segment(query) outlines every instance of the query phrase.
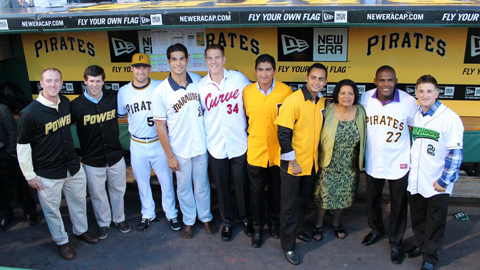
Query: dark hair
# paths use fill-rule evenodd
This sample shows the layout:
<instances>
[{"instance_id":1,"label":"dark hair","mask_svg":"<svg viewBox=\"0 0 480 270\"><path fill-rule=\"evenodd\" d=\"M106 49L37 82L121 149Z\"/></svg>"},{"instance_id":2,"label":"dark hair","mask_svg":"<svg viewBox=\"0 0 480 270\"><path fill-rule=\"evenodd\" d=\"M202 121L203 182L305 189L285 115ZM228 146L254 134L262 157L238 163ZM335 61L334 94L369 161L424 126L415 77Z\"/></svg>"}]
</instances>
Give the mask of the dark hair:
<instances>
[{"instance_id":1,"label":"dark hair","mask_svg":"<svg viewBox=\"0 0 480 270\"><path fill-rule=\"evenodd\" d=\"M42 71L41 76L42 81L43 79L43 74L47 71L52 71L57 72L61 75L60 76L62 80L62 74L60 70L56 68L52 67L48 68L47 68Z\"/></svg>"},{"instance_id":2,"label":"dark hair","mask_svg":"<svg viewBox=\"0 0 480 270\"><path fill-rule=\"evenodd\" d=\"M396 77L396 73L393 67L392 67L388 65L384 65L380 67L379 67L376 72L375 75L376 78L378 74L383 71L392 71L394 73L394 77Z\"/></svg>"},{"instance_id":3,"label":"dark hair","mask_svg":"<svg viewBox=\"0 0 480 270\"><path fill-rule=\"evenodd\" d=\"M267 54L262 54L256 58L255 65L255 69L257 68L260 63L270 63L275 71L276 69L276 64L275 60L271 55Z\"/></svg>"},{"instance_id":4,"label":"dark hair","mask_svg":"<svg viewBox=\"0 0 480 270\"><path fill-rule=\"evenodd\" d=\"M181 43L177 43L168 47L166 52L167 56L167 58L169 61L171 57L171 53L178 51L183 52L186 58L188 59L188 51L186 47L182 44Z\"/></svg>"},{"instance_id":5,"label":"dark hair","mask_svg":"<svg viewBox=\"0 0 480 270\"><path fill-rule=\"evenodd\" d=\"M307 75L311 74L310 73L314 68L321 69L325 71L325 80L328 76L327 68L322 64L320 63L315 63L309 67L307 71Z\"/></svg>"},{"instance_id":6,"label":"dark hair","mask_svg":"<svg viewBox=\"0 0 480 270\"><path fill-rule=\"evenodd\" d=\"M358 104L359 97L359 93L358 88L354 82L352 80L348 79L344 79L337 83L334 89L333 94L333 102L335 103L339 103L338 98L339 93L341 88L344 86L351 86L353 89L354 94L355 98L353 103L354 105Z\"/></svg>"},{"instance_id":7,"label":"dark hair","mask_svg":"<svg viewBox=\"0 0 480 270\"><path fill-rule=\"evenodd\" d=\"M87 67L84 72L84 79L87 80L88 80L88 76L96 77L101 75L102 77L102 81L106 80L105 79L105 73L103 68L97 65L91 65Z\"/></svg>"},{"instance_id":8,"label":"dark hair","mask_svg":"<svg viewBox=\"0 0 480 270\"><path fill-rule=\"evenodd\" d=\"M436 90L438 88L437 83L437 81L433 76L429 75L423 75L417 80L416 85L417 87L419 84L426 83L430 83L434 85Z\"/></svg>"},{"instance_id":9,"label":"dark hair","mask_svg":"<svg viewBox=\"0 0 480 270\"><path fill-rule=\"evenodd\" d=\"M207 54L207 52L208 50L217 49L221 51L223 57L224 55L225 57L225 51L223 46L218 44L210 44L206 46L205 51L205 58Z\"/></svg>"}]
</instances>

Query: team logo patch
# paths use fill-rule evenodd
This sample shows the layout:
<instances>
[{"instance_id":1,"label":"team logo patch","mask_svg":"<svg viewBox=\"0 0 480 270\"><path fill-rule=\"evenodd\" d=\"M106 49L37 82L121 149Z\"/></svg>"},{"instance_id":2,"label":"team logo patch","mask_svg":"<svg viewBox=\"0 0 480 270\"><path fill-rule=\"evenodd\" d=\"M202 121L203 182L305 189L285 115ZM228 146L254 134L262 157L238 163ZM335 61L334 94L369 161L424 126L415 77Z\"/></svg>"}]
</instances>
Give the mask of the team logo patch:
<instances>
[{"instance_id":1,"label":"team logo patch","mask_svg":"<svg viewBox=\"0 0 480 270\"><path fill-rule=\"evenodd\" d=\"M435 147L433 145L429 144L427 148L427 154L433 156L435 156Z\"/></svg>"},{"instance_id":2,"label":"team logo patch","mask_svg":"<svg viewBox=\"0 0 480 270\"><path fill-rule=\"evenodd\" d=\"M412 132L412 137L414 141L417 139L421 138L424 139L430 139L438 142L440 135L440 133L434 130L429 129L420 127L413 127Z\"/></svg>"},{"instance_id":3,"label":"team logo patch","mask_svg":"<svg viewBox=\"0 0 480 270\"><path fill-rule=\"evenodd\" d=\"M406 164L400 164L400 169L407 169L408 167L408 165Z\"/></svg>"}]
</instances>

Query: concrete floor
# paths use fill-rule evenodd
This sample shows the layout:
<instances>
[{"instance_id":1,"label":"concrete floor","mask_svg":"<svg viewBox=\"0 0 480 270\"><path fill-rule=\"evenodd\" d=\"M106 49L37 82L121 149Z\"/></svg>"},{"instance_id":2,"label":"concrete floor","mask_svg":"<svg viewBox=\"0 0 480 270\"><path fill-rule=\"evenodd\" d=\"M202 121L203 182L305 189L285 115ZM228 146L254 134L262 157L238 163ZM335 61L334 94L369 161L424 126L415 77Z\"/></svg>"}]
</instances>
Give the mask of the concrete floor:
<instances>
[{"instance_id":1,"label":"concrete floor","mask_svg":"<svg viewBox=\"0 0 480 270\"><path fill-rule=\"evenodd\" d=\"M329 225L324 226L324 240L320 242L296 243L301 262L300 266L293 266L284 259L279 240L272 239L268 233L264 233L264 244L258 249L251 247L251 239L244 234L240 223L235 227L232 241L227 243L222 241L219 233L220 218L216 202L215 192L213 190L213 213L218 232L214 235L207 235L199 221L194 228L194 237L189 240L182 239L180 233L172 231L161 209L160 200L160 189L154 188L154 194L157 205L157 222L152 223L149 229L141 233L135 229L140 219L140 200L135 186L129 186L125 199L127 220L133 228L129 234L122 234L113 225L107 238L96 245L90 245L71 236L70 241L77 255L75 259L70 261L62 260L50 235L42 212L38 211L42 223L30 228L23 217L20 208L15 211L16 217L7 231L0 233L0 266L35 269L219 269L376 269L419 269L422 263L422 258L408 259L401 265L393 265L390 260L390 252L387 238L383 238L377 243L369 247L361 246L361 240L369 232L364 202L358 201L343 214L342 221L348 235L344 240L337 239ZM480 203L450 203L447 228L443 246L439 254L441 258L436 269L480 269ZM90 230L96 233L97 228L90 201L88 201L88 214ZM310 234L314 219L314 212L312 203L305 225L305 231ZM410 247L415 241L409 224L405 235L404 242L406 248ZM71 235L71 224L68 218L67 208L63 206L62 211L66 228ZM462 211L469 215L470 221L460 221L455 219L453 214ZM385 212L385 220L388 229L388 213ZM329 224L331 218L327 217L325 223Z\"/></svg>"}]
</instances>

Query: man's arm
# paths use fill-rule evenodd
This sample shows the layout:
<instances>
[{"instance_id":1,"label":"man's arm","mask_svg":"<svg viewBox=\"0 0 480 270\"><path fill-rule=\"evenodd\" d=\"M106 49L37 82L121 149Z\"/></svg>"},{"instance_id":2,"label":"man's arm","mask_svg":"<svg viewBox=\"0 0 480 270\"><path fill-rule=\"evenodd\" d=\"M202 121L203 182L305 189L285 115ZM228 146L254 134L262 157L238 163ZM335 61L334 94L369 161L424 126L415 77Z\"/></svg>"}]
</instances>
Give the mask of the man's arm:
<instances>
[{"instance_id":1,"label":"man's arm","mask_svg":"<svg viewBox=\"0 0 480 270\"><path fill-rule=\"evenodd\" d=\"M290 167L293 174L295 175L302 172L302 170L300 166L296 161L295 156L295 152L292 146L293 130L279 125L278 128L278 138L281 150L281 155L280 159L283 160L288 161Z\"/></svg>"},{"instance_id":2,"label":"man's arm","mask_svg":"<svg viewBox=\"0 0 480 270\"><path fill-rule=\"evenodd\" d=\"M156 120L156 126L159 139L167 157L168 164L170 168L174 172L179 170L180 166L178 161L172 152L168 137L168 134L166 126L166 120Z\"/></svg>"},{"instance_id":3,"label":"man's arm","mask_svg":"<svg viewBox=\"0 0 480 270\"><path fill-rule=\"evenodd\" d=\"M29 185L33 188L37 189L38 190L42 190L43 188L38 180L33 168L32 155L32 149L30 144L17 144L17 155L19 164L22 172Z\"/></svg>"},{"instance_id":4,"label":"man's arm","mask_svg":"<svg viewBox=\"0 0 480 270\"><path fill-rule=\"evenodd\" d=\"M12 115L7 106L2 106L2 111L1 113L2 119L1 119L6 132L8 135L8 148L5 150L10 154L16 156L15 146L16 144L16 132L17 126L15 121Z\"/></svg>"},{"instance_id":5,"label":"man's arm","mask_svg":"<svg viewBox=\"0 0 480 270\"><path fill-rule=\"evenodd\" d=\"M445 191L445 188L448 184L453 183L459 178L459 171L461 164L463 160L463 149L450 149L446 155L444 168L440 179L436 180L434 184L435 189L439 189L441 191Z\"/></svg>"}]
</instances>

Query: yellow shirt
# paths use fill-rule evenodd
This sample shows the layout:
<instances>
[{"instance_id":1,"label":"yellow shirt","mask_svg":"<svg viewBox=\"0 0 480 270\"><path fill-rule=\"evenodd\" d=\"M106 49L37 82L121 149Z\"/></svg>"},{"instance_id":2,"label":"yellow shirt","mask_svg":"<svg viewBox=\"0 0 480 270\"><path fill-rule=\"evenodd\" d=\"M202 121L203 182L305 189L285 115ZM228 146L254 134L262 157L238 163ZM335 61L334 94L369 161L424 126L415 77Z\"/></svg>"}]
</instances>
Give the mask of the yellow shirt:
<instances>
[{"instance_id":1,"label":"yellow shirt","mask_svg":"<svg viewBox=\"0 0 480 270\"><path fill-rule=\"evenodd\" d=\"M260 92L256 82L249 85L243 90L243 96L245 112L248 119L248 138L247 163L251 165L265 168L281 164L275 162L280 149L277 134L278 127L274 122L278 114L279 109L286 97L290 95L292 91L290 87L279 81L275 81L275 85L272 92L267 96Z\"/></svg>"},{"instance_id":2,"label":"yellow shirt","mask_svg":"<svg viewBox=\"0 0 480 270\"><path fill-rule=\"evenodd\" d=\"M280 109L280 113L275 122L276 124L293 130L292 146L295 151L296 160L303 172L296 176L302 176L311 175L313 165L315 164L315 172L318 172L318 147L320 139L320 135L323 122L323 113L325 102L325 98L321 97L316 104L310 100L311 94L304 86L286 98ZM277 157L277 164L280 164L280 154ZM288 173L293 175L289 166Z\"/></svg>"}]
</instances>

